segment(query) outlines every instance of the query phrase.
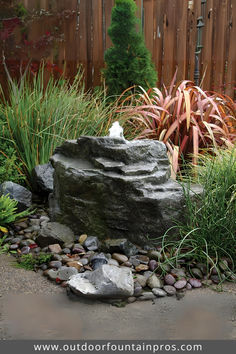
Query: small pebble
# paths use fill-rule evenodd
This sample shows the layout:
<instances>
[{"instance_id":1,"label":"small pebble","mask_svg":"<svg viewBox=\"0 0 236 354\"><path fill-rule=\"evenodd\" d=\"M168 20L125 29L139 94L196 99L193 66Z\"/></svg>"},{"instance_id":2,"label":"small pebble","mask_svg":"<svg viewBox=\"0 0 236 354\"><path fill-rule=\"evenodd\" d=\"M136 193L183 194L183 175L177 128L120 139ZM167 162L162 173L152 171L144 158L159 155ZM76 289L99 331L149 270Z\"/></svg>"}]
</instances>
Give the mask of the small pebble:
<instances>
[{"instance_id":1,"label":"small pebble","mask_svg":"<svg viewBox=\"0 0 236 354\"><path fill-rule=\"evenodd\" d=\"M168 285L172 285L176 282L175 277L171 274L166 274L164 278L165 283Z\"/></svg>"},{"instance_id":2,"label":"small pebble","mask_svg":"<svg viewBox=\"0 0 236 354\"><path fill-rule=\"evenodd\" d=\"M175 288L179 290L179 289L183 289L186 285L187 283L186 279L181 279L183 280L178 280L174 285Z\"/></svg>"},{"instance_id":3,"label":"small pebble","mask_svg":"<svg viewBox=\"0 0 236 354\"><path fill-rule=\"evenodd\" d=\"M138 299L136 297L132 296L133 297L129 297L127 300L127 301L129 304L134 302Z\"/></svg>"},{"instance_id":4,"label":"small pebble","mask_svg":"<svg viewBox=\"0 0 236 354\"><path fill-rule=\"evenodd\" d=\"M151 292L143 292L142 295L137 298L138 301L141 301L152 300L156 299L156 296Z\"/></svg>"},{"instance_id":5,"label":"small pebble","mask_svg":"<svg viewBox=\"0 0 236 354\"><path fill-rule=\"evenodd\" d=\"M120 263L124 263L124 262L128 261L128 257L122 254L117 253L113 253L112 256L112 258L116 260Z\"/></svg>"},{"instance_id":6,"label":"small pebble","mask_svg":"<svg viewBox=\"0 0 236 354\"><path fill-rule=\"evenodd\" d=\"M49 267L58 269L62 267L62 262L60 261L50 261L49 263Z\"/></svg>"},{"instance_id":7,"label":"small pebble","mask_svg":"<svg viewBox=\"0 0 236 354\"><path fill-rule=\"evenodd\" d=\"M169 285L165 285L163 288L165 292L166 292L168 296L172 296L176 294L176 290L174 286Z\"/></svg>"},{"instance_id":8,"label":"small pebble","mask_svg":"<svg viewBox=\"0 0 236 354\"><path fill-rule=\"evenodd\" d=\"M50 252L53 253L58 254L62 252L61 246L58 244L53 244L48 246Z\"/></svg>"},{"instance_id":9,"label":"small pebble","mask_svg":"<svg viewBox=\"0 0 236 354\"><path fill-rule=\"evenodd\" d=\"M159 297L163 297L167 296L167 294L163 289L157 288L153 288L152 291L155 296Z\"/></svg>"},{"instance_id":10,"label":"small pebble","mask_svg":"<svg viewBox=\"0 0 236 354\"><path fill-rule=\"evenodd\" d=\"M148 265L143 264L139 264L139 265L135 267L135 270L138 272L145 271L149 269Z\"/></svg>"},{"instance_id":11,"label":"small pebble","mask_svg":"<svg viewBox=\"0 0 236 354\"><path fill-rule=\"evenodd\" d=\"M202 285L200 280L199 279L191 278L187 281L192 285L193 288L200 288Z\"/></svg>"}]
</instances>

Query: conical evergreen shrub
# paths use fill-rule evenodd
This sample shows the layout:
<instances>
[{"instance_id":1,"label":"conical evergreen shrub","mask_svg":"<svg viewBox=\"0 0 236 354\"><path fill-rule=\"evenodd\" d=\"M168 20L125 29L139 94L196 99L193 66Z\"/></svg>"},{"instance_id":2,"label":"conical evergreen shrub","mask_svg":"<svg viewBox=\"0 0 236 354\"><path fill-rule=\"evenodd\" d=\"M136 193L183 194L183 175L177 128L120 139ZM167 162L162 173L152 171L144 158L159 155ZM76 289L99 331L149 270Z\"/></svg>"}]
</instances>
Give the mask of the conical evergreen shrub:
<instances>
[{"instance_id":1,"label":"conical evergreen shrub","mask_svg":"<svg viewBox=\"0 0 236 354\"><path fill-rule=\"evenodd\" d=\"M115 5L112 10L111 26L109 27L108 32L113 44L105 53L105 60L106 66L103 72L108 90L108 95L119 95L126 89L134 85L140 85L144 88L153 87L156 85L157 75L154 65L152 62L150 53L146 47L143 34L139 28L137 32L137 24L140 28L138 19L136 16L137 7L134 0L116 0Z\"/></svg>"}]
</instances>

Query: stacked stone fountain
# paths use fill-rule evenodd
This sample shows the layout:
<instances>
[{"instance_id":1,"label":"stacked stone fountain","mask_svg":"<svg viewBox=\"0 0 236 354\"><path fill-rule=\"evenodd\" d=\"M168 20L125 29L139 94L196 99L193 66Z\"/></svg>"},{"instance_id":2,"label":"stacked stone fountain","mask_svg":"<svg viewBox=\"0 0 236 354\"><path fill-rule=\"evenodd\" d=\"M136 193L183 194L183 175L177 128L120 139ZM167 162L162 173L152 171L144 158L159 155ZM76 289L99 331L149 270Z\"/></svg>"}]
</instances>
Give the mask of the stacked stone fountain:
<instances>
[{"instance_id":1,"label":"stacked stone fountain","mask_svg":"<svg viewBox=\"0 0 236 354\"><path fill-rule=\"evenodd\" d=\"M177 220L183 217L184 207L184 197L182 187L175 181L170 179L170 168L165 146L162 142L150 140L140 140L126 141L123 137L121 127L114 125L108 137L81 137L77 140L67 141L55 151L51 161L55 169L54 176L54 191L50 199L50 213L53 220L70 226L76 234L86 233L90 235L97 235L100 239L113 238L127 238L132 242L142 246L154 239L163 235L167 229L173 225L173 220Z\"/></svg>"}]
</instances>

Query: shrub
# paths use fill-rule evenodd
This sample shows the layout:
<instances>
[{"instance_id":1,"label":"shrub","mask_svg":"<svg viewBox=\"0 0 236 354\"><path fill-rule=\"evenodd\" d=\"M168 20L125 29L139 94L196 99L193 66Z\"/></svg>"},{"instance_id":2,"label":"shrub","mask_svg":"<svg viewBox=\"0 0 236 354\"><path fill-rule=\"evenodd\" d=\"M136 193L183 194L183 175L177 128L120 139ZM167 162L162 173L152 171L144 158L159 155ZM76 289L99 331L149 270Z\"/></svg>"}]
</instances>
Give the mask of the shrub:
<instances>
[{"instance_id":1,"label":"shrub","mask_svg":"<svg viewBox=\"0 0 236 354\"><path fill-rule=\"evenodd\" d=\"M75 139L80 135L106 135L116 108L116 107L108 104L104 92L100 91L95 93L85 92L82 82L83 74L80 70L71 86L67 80L62 79L55 81L52 76L45 87L43 67L39 72L32 80L26 75L23 76L19 85L9 77L9 103L4 99L4 104L0 107L2 115L7 122L10 138L17 153L18 160L22 162L22 167L29 181L31 180L31 174L32 170L36 165L47 163L55 148L59 145L66 139Z\"/></svg>"},{"instance_id":2,"label":"shrub","mask_svg":"<svg viewBox=\"0 0 236 354\"><path fill-rule=\"evenodd\" d=\"M115 5L112 10L111 26L108 30L108 33L112 41L114 46L109 48L105 53L105 59L106 67L103 72L109 95L119 95L128 87L135 85L141 85L145 88L151 87L156 85L157 78L157 74L151 59L151 55L145 45L143 34L139 31L137 32L138 19L136 17L137 6L133 0L116 0Z\"/></svg>"},{"instance_id":3,"label":"shrub","mask_svg":"<svg viewBox=\"0 0 236 354\"><path fill-rule=\"evenodd\" d=\"M178 261L178 259L189 258L193 260L203 262L208 265L209 269L214 267L218 268L219 262L223 259L227 259L232 271L236 270L236 217L236 148L232 150L218 150L215 158L210 155L201 156L198 166L193 166L193 176L190 175L188 181L193 182L202 183L205 192L194 201L190 198L189 185L184 188L185 194L187 222L177 224L176 229L180 235L180 239L176 241L167 241L168 231L165 235L162 242L163 249L167 250L171 248L176 253L172 255L172 262Z\"/></svg>"},{"instance_id":4,"label":"shrub","mask_svg":"<svg viewBox=\"0 0 236 354\"><path fill-rule=\"evenodd\" d=\"M199 87L195 86L193 82L189 81L183 81L174 86L176 73L168 91L164 86L163 91L156 88L150 89L146 92L141 86L139 95L135 94L131 96L132 102L127 104L127 99L123 101L119 110L126 113L129 117L126 129L131 130L133 134L139 138L145 138L156 139L162 141L166 144L168 153L173 169L173 177L178 172L181 156L187 162L192 156L192 162L196 164L198 155L201 149L222 146L232 146L235 141L236 106L230 97L213 92L205 92Z\"/></svg>"}]
</instances>

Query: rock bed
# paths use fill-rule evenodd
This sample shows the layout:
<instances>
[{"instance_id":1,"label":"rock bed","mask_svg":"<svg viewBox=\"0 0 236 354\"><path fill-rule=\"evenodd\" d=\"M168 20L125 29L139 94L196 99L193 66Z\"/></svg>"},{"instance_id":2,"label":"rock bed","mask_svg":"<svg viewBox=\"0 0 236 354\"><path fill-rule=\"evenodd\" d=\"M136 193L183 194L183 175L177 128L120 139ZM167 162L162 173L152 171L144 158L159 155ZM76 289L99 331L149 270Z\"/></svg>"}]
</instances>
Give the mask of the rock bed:
<instances>
[{"instance_id":1,"label":"rock bed","mask_svg":"<svg viewBox=\"0 0 236 354\"><path fill-rule=\"evenodd\" d=\"M51 222L48 216L44 212L43 214L33 215L23 221L16 223L12 225L4 242L8 245L9 251L14 251L20 263L22 255L32 254L33 258L42 253L47 255L51 255L51 260L47 263L43 263L37 266L35 270L47 277L52 281L63 287L68 287L69 279L81 273L87 274L96 271L106 265L111 266L111 269L129 269L133 279L133 295L125 298L129 304L134 301L153 300L160 297L171 296L175 296L179 299L184 296L185 292L192 289L219 283L223 279L230 279L235 281L236 277L230 270L231 265L230 260L222 259L218 264L220 271L212 267L209 272L209 267L202 263L197 263L193 260L192 262L182 259L182 263L175 268L171 268L168 263L163 262L164 258L160 248L151 248L147 246L142 248L131 243L125 239L109 239L101 243L96 236L88 236L84 234L76 237L68 227L57 223Z\"/></svg>"}]
</instances>

